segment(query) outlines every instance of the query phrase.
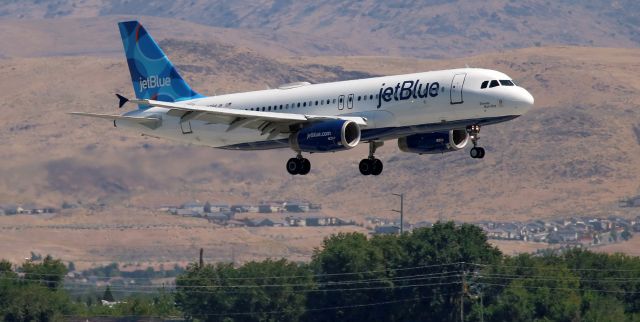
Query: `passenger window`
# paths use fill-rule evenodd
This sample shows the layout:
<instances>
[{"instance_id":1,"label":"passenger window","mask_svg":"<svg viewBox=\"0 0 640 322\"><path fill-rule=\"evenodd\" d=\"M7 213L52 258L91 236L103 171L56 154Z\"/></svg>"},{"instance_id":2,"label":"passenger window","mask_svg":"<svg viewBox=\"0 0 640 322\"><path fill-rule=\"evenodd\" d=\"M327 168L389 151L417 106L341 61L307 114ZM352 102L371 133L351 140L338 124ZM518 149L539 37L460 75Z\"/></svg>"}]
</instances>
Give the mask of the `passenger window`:
<instances>
[{"instance_id":1,"label":"passenger window","mask_svg":"<svg viewBox=\"0 0 640 322\"><path fill-rule=\"evenodd\" d=\"M319 102L317 101L315 101L315 105L318 106L319 104Z\"/></svg>"},{"instance_id":2,"label":"passenger window","mask_svg":"<svg viewBox=\"0 0 640 322\"><path fill-rule=\"evenodd\" d=\"M482 81L481 89L483 89L487 88L489 81L484 81L483 83Z\"/></svg>"},{"instance_id":3,"label":"passenger window","mask_svg":"<svg viewBox=\"0 0 640 322\"><path fill-rule=\"evenodd\" d=\"M361 101L361 96L358 96L358 101Z\"/></svg>"},{"instance_id":4,"label":"passenger window","mask_svg":"<svg viewBox=\"0 0 640 322\"><path fill-rule=\"evenodd\" d=\"M303 107L306 107L306 104L308 103L304 102L303 105Z\"/></svg>"},{"instance_id":5,"label":"passenger window","mask_svg":"<svg viewBox=\"0 0 640 322\"><path fill-rule=\"evenodd\" d=\"M301 104L299 102L298 101L297 106L299 109Z\"/></svg>"},{"instance_id":6,"label":"passenger window","mask_svg":"<svg viewBox=\"0 0 640 322\"><path fill-rule=\"evenodd\" d=\"M271 106L268 106L268 111L271 111Z\"/></svg>"},{"instance_id":7,"label":"passenger window","mask_svg":"<svg viewBox=\"0 0 640 322\"><path fill-rule=\"evenodd\" d=\"M492 80L489 87L491 88L499 86L499 84L497 80Z\"/></svg>"},{"instance_id":8,"label":"passenger window","mask_svg":"<svg viewBox=\"0 0 640 322\"><path fill-rule=\"evenodd\" d=\"M262 111L265 111L266 108L264 107L262 107Z\"/></svg>"},{"instance_id":9,"label":"passenger window","mask_svg":"<svg viewBox=\"0 0 640 322\"><path fill-rule=\"evenodd\" d=\"M514 86L514 83L509 80L500 80L500 84L503 86Z\"/></svg>"}]
</instances>

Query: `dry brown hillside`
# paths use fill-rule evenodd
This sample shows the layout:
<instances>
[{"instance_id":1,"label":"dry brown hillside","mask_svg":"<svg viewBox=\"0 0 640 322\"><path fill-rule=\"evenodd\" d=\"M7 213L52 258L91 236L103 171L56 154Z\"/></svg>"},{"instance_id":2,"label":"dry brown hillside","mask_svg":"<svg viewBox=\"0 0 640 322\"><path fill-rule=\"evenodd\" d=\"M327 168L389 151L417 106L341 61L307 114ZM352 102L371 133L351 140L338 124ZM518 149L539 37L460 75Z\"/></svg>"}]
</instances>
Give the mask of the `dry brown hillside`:
<instances>
[{"instance_id":1,"label":"dry brown hillside","mask_svg":"<svg viewBox=\"0 0 640 322\"><path fill-rule=\"evenodd\" d=\"M316 55L384 55L439 58L458 57L501 50L561 44L608 47L637 47L640 43L640 20L637 13L640 7L637 0L602 1L598 0L574 0L552 1L525 0L515 1L506 0L474 1L469 0L447 1L438 0L422 1L413 0L391 1L372 0L350 1L273 0L269 1L239 0L233 1L181 0L130 1L126 0L23 0L0 2L0 19L14 19L29 20L46 18L50 20L76 18L99 19L116 15L153 16L143 21L158 21L160 25L170 29L182 23L175 20L163 22L159 17L185 20L222 29L235 31L252 41L264 38L299 54Z\"/></svg>"}]
</instances>

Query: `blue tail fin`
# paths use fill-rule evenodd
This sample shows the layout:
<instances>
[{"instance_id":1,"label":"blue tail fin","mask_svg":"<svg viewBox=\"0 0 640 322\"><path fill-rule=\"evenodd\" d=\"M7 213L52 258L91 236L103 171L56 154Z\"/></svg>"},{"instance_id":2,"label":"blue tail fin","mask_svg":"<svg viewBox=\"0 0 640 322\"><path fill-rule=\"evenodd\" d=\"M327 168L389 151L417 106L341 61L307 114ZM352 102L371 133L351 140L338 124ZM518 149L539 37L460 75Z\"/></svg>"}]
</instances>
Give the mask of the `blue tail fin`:
<instances>
[{"instance_id":1,"label":"blue tail fin","mask_svg":"<svg viewBox=\"0 0 640 322\"><path fill-rule=\"evenodd\" d=\"M168 102L172 102L204 97L191 89L191 88L179 74L171 62L153 39L138 21L127 21L118 23L119 28L135 93L137 99L150 99Z\"/></svg>"}]
</instances>

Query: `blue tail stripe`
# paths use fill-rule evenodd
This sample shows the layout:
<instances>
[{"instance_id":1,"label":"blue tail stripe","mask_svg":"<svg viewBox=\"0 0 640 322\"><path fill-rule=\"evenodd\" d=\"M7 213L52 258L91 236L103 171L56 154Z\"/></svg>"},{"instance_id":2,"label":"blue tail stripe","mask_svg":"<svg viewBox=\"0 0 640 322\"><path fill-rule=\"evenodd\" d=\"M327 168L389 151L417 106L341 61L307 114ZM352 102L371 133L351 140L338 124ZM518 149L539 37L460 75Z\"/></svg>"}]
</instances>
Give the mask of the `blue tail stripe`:
<instances>
[{"instance_id":1,"label":"blue tail stripe","mask_svg":"<svg viewBox=\"0 0 640 322\"><path fill-rule=\"evenodd\" d=\"M141 99L151 99L169 102L186 100L204 97L192 89L180 75L164 53L153 39L138 21L126 21L118 24L131 77L136 98Z\"/></svg>"}]
</instances>

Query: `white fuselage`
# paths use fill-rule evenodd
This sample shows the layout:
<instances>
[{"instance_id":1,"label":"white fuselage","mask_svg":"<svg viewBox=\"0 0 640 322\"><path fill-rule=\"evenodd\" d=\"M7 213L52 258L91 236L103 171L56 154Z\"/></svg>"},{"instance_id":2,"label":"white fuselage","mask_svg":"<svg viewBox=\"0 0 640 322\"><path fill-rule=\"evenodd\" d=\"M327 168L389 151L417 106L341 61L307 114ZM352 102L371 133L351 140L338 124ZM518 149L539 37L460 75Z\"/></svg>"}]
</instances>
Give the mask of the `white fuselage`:
<instances>
[{"instance_id":1,"label":"white fuselage","mask_svg":"<svg viewBox=\"0 0 640 322\"><path fill-rule=\"evenodd\" d=\"M491 81L512 80L507 75L493 70L465 68L337 82L321 84L303 84L284 86L276 89L221 95L181 102L194 105L282 113L295 113L307 115L348 116L360 116L366 118L367 126L362 129L362 141L384 141L407 135L446 129L460 129L472 124L482 123L491 124L514 118L523 114L533 105L533 98L524 88L517 86L490 86ZM283 143L290 135L284 134L269 138L254 129L238 128L228 132L229 124L215 124L195 118L186 122L180 119L180 115L171 115L166 108L154 107L144 110L138 110L126 114L133 116L154 117L163 119L160 127L152 129L124 120L117 120L117 126L132 127L146 135L213 147L240 149L271 148L286 147ZM280 145L271 145L269 141L280 141ZM484 88L480 88L485 81L490 83Z\"/></svg>"}]
</instances>

